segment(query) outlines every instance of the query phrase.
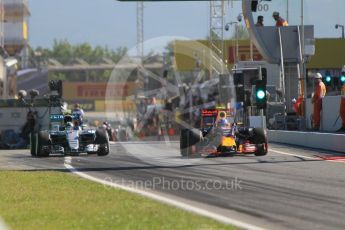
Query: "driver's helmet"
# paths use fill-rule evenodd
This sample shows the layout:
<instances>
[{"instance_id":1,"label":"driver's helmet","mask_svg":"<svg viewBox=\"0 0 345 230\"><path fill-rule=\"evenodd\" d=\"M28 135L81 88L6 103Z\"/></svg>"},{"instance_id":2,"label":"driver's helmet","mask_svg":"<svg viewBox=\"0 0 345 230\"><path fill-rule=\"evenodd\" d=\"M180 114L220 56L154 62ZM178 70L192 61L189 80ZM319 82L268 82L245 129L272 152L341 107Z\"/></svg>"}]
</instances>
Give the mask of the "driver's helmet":
<instances>
[{"instance_id":1,"label":"driver's helmet","mask_svg":"<svg viewBox=\"0 0 345 230\"><path fill-rule=\"evenodd\" d=\"M227 119L223 118L221 119L219 119L218 122L218 127L224 127L228 125L228 123Z\"/></svg>"},{"instance_id":2,"label":"driver's helmet","mask_svg":"<svg viewBox=\"0 0 345 230\"><path fill-rule=\"evenodd\" d=\"M66 125L66 129L72 129L74 126L72 122L67 122Z\"/></svg>"},{"instance_id":3,"label":"driver's helmet","mask_svg":"<svg viewBox=\"0 0 345 230\"><path fill-rule=\"evenodd\" d=\"M81 114L76 111L73 111L72 116L74 120L81 121L82 119L81 118Z\"/></svg>"}]
</instances>

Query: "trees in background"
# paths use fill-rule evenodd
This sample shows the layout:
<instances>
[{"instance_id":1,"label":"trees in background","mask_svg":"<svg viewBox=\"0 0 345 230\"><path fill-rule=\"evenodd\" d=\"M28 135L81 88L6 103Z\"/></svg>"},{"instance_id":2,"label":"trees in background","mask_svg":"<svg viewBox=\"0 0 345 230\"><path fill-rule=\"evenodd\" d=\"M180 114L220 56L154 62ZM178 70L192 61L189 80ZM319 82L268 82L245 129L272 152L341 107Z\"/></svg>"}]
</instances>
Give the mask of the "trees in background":
<instances>
[{"instance_id":1,"label":"trees in background","mask_svg":"<svg viewBox=\"0 0 345 230\"><path fill-rule=\"evenodd\" d=\"M83 64L96 65L102 63L110 62L116 63L125 55L127 54L127 47L120 47L114 50L110 49L107 47L98 46L92 47L89 43L85 43L74 45L65 40L55 40L52 48L45 48L39 47L30 50L30 58L32 66L35 67L41 68L47 65L55 62L64 65ZM72 81L107 81L111 74L111 70L103 70L101 71L88 71L87 73L82 71L58 72L50 73L49 78L52 79L56 79Z\"/></svg>"}]
</instances>

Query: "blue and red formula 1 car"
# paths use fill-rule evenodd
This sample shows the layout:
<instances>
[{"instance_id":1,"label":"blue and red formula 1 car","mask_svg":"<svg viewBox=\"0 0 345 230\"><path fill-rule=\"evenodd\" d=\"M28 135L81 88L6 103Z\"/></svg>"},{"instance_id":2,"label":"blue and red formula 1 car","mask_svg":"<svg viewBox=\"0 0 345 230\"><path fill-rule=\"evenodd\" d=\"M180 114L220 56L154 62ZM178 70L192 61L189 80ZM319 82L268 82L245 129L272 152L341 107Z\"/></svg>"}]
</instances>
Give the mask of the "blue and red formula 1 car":
<instances>
[{"instance_id":1,"label":"blue and red formula 1 car","mask_svg":"<svg viewBox=\"0 0 345 230\"><path fill-rule=\"evenodd\" d=\"M201 124L199 129L194 128L192 129L182 129L180 139L180 148L182 156L202 155L205 156L220 156L236 154L254 154L257 156L262 156L266 155L268 151L267 136L265 130L261 128L252 128L244 127L235 123L230 123L228 117L229 111L225 109L205 109L201 111Z\"/></svg>"}]
</instances>

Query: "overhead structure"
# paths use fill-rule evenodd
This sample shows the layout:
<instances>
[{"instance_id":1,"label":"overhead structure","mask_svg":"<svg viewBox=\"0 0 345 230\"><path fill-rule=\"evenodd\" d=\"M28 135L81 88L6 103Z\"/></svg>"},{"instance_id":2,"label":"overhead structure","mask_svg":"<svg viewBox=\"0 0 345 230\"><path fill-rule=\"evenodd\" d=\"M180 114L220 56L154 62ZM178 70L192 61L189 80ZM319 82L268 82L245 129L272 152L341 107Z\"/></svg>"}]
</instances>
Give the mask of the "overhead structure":
<instances>
[{"instance_id":1,"label":"overhead structure","mask_svg":"<svg viewBox=\"0 0 345 230\"><path fill-rule=\"evenodd\" d=\"M4 4L4 0L0 0L0 47L4 48L4 27L5 17Z\"/></svg>"},{"instance_id":2,"label":"overhead structure","mask_svg":"<svg viewBox=\"0 0 345 230\"><path fill-rule=\"evenodd\" d=\"M4 12L5 12L4 19L4 28L5 32L4 41L4 45L7 52L10 56L14 56L19 54L27 44L28 40L28 18L30 14L28 6L28 0L3 0Z\"/></svg>"},{"instance_id":3,"label":"overhead structure","mask_svg":"<svg viewBox=\"0 0 345 230\"><path fill-rule=\"evenodd\" d=\"M280 76L281 82L280 86L283 92L287 112L293 112L292 105L293 104L292 99L300 97L306 99L306 74L304 70L305 64L315 53L314 36L314 25L304 25L303 16L303 1L301 1L301 17L302 21L300 26L294 25L286 26L282 27L270 26L259 27L255 26L254 17L257 13L258 6L261 4L261 1L253 0L243 0L242 3L243 12L247 28L251 39L266 61L270 63L280 65L281 69L281 74ZM266 0L265 4L269 6L273 4L273 2Z\"/></svg>"},{"instance_id":4,"label":"overhead structure","mask_svg":"<svg viewBox=\"0 0 345 230\"><path fill-rule=\"evenodd\" d=\"M140 61L141 64L144 56L144 2L140 1L138 1L137 4L137 55Z\"/></svg>"},{"instance_id":5,"label":"overhead structure","mask_svg":"<svg viewBox=\"0 0 345 230\"><path fill-rule=\"evenodd\" d=\"M224 72L224 36L225 14L225 0L215 0L210 2L210 32L209 36L210 50L210 58L209 65L210 77L211 79L216 77Z\"/></svg>"}]
</instances>

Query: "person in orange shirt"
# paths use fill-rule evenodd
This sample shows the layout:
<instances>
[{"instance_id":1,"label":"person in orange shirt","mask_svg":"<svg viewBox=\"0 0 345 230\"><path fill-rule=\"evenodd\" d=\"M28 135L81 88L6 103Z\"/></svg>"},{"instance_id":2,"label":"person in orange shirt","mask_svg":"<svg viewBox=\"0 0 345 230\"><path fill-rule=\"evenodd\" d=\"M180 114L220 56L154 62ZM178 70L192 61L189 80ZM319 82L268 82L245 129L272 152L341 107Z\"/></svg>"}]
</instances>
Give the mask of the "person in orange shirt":
<instances>
[{"instance_id":1,"label":"person in orange shirt","mask_svg":"<svg viewBox=\"0 0 345 230\"><path fill-rule=\"evenodd\" d=\"M276 27L288 26L288 22L284 19L281 17L280 16L279 12L273 12L273 17L276 22Z\"/></svg>"},{"instance_id":2,"label":"person in orange shirt","mask_svg":"<svg viewBox=\"0 0 345 230\"><path fill-rule=\"evenodd\" d=\"M314 77L315 85L314 90L314 94L312 98L313 110L313 125L315 130L319 130L320 126L320 122L321 118L320 115L322 108L322 99L325 97L326 93L326 87L324 83L322 81L322 76L320 73L316 73Z\"/></svg>"}]
</instances>

